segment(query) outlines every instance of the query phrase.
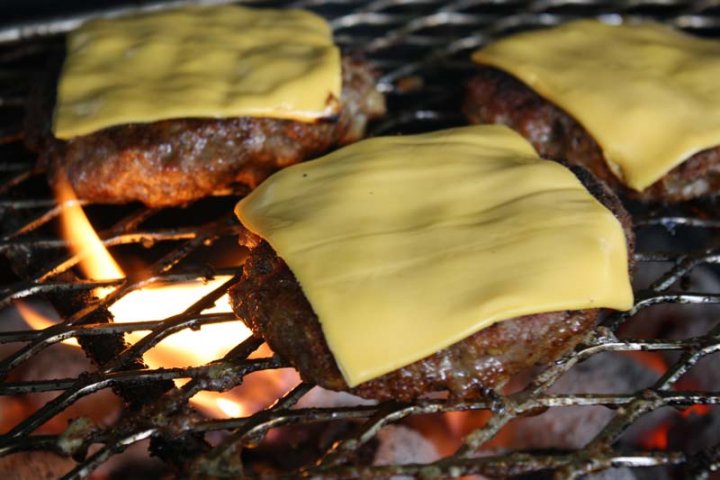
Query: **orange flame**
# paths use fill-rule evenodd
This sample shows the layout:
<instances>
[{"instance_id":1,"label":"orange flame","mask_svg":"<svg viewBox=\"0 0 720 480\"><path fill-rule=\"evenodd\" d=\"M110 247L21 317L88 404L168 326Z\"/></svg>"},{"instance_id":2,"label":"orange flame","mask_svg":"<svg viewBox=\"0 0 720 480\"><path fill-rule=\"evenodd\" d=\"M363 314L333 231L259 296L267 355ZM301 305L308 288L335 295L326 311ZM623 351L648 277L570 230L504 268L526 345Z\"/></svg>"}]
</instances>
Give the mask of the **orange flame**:
<instances>
[{"instance_id":1,"label":"orange flame","mask_svg":"<svg viewBox=\"0 0 720 480\"><path fill-rule=\"evenodd\" d=\"M104 246L89 221L78 202L74 193L68 182L61 179L57 183L56 191L60 204L64 206L61 216L61 223L64 238L70 240L71 251L76 255L81 256L80 267L83 272L88 278L96 280L111 280L125 277L124 273Z\"/></svg>"},{"instance_id":2,"label":"orange flame","mask_svg":"<svg viewBox=\"0 0 720 480\"><path fill-rule=\"evenodd\" d=\"M185 329L168 337L144 354L144 361L151 369L202 365L222 357L238 344L250 336L251 332L240 320L206 325L197 331ZM230 276L221 276L208 281L200 280L166 286L152 287L131 292L109 307L117 322L129 322L159 320L181 313L198 300L228 280ZM79 204L70 186L65 182L60 182L57 193L59 201L64 205L61 216L63 234L70 244L74 254L80 257L79 265L87 279L102 280L124 278L125 274L102 243ZM243 405L215 392L200 392L191 399L196 405L214 415L222 417L243 415L247 412ZM23 303L17 303L20 313L31 327L37 329L46 328L54 323ZM231 312L227 294L203 313L214 313ZM144 337L146 332L136 332L126 334L127 341L132 345ZM105 288L93 293L101 297L107 295L113 288Z\"/></svg>"},{"instance_id":3,"label":"orange flame","mask_svg":"<svg viewBox=\"0 0 720 480\"><path fill-rule=\"evenodd\" d=\"M15 305L22 317L30 327L36 330L41 330L52 326L55 322L47 318L25 303L18 300ZM76 338L70 338L63 341L64 343L78 347L80 346Z\"/></svg>"}]
</instances>

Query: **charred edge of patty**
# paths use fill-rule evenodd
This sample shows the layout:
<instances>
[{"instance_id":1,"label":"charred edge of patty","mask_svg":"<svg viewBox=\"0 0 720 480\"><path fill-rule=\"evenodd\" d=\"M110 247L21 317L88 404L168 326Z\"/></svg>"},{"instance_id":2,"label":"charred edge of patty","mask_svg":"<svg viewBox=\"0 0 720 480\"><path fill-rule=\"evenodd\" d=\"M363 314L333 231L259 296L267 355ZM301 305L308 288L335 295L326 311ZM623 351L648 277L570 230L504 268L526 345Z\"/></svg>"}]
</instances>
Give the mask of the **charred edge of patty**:
<instances>
[{"instance_id":1,"label":"charred edge of patty","mask_svg":"<svg viewBox=\"0 0 720 480\"><path fill-rule=\"evenodd\" d=\"M222 119L175 119L143 124L130 124L111 127L98 132L64 141L52 139L44 142L46 148L41 156L48 167L51 184L55 184L64 176L80 198L107 203L120 203L138 200L152 207L179 205L213 193L234 184L244 184L253 188L268 176L279 169L322 154L334 146L352 142L362 138L368 121L385 113L384 97L376 88L377 73L366 61L346 55L343 59L342 107L337 118L310 123L268 118L242 117Z\"/></svg>"},{"instance_id":2,"label":"charred edge of patty","mask_svg":"<svg viewBox=\"0 0 720 480\"><path fill-rule=\"evenodd\" d=\"M715 194L720 190L720 146L707 149L693 155L642 192L637 192L623 185L608 167L600 147L586 129L570 115L541 96L524 83L506 72L490 67L481 67L476 75L468 84L466 99L463 110L466 116L472 123L498 123L507 125L519 132L530 141L542 156L585 167L616 190L631 198L645 202L659 202L672 203Z\"/></svg>"},{"instance_id":3,"label":"charred edge of patty","mask_svg":"<svg viewBox=\"0 0 720 480\"><path fill-rule=\"evenodd\" d=\"M345 382L325 341L319 321L292 272L267 243L253 234L247 234L244 242L252 251L245 264L242 281L231 289L230 295L234 311L255 334L264 338L271 348L299 371L303 379L329 389L349 391L359 396L381 400L396 399L407 401L429 392L448 390L453 397L469 399L481 395L486 388L495 388L520 371L539 363L546 363L556 359L580 342L597 322L599 309L556 312L519 317L499 322L421 360L350 389ZM630 217L612 191L589 173L577 168L573 169L594 196L613 212L621 223L626 236L631 268L634 243Z\"/></svg>"}]
</instances>

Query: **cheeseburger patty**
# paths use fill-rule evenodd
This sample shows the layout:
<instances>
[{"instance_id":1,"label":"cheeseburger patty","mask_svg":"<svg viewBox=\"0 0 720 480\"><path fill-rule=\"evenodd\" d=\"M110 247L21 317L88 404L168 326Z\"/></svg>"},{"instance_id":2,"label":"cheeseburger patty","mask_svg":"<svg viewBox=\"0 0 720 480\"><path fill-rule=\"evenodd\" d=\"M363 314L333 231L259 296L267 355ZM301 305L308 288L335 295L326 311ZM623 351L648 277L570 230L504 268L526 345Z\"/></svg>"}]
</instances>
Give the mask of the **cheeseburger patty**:
<instances>
[{"instance_id":1,"label":"cheeseburger patty","mask_svg":"<svg viewBox=\"0 0 720 480\"><path fill-rule=\"evenodd\" d=\"M516 78L502 71L489 67L481 67L478 75L469 82L464 110L468 119L474 123L493 123L504 124L514 129L531 142L541 156L583 166L617 190L626 192L631 197L648 202L677 202L716 193L720 188L720 146L702 151L690 157L642 192L637 192L623 186L614 174L609 170L601 149L586 129L564 111L542 97Z\"/></svg>"},{"instance_id":2,"label":"cheeseburger patty","mask_svg":"<svg viewBox=\"0 0 720 480\"><path fill-rule=\"evenodd\" d=\"M241 183L254 187L277 169L320 155L334 146L356 141L363 136L367 121L385 113L384 97L376 90L376 74L368 63L344 56L342 64L343 81L340 113L336 118L310 123L268 118L243 117L220 119L174 119L145 124L130 124L112 127L87 135L64 141L53 139L46 143L43 156L49 170L50 182L55 185L64 176L80 198L107 203L121 203L137 200L154 207L177 205L208 195L234 183Z\"/></svg>"},{"instance_id":3,"label":"cheeseburger patty","mask_svg":"<svg viewBox=\"0 0 720 480\"><path fill-rule=\"evenodd\" d=\"M580 342L595 324L599 313L598 309L556 312L524 316L499 322L421 360L350 389L344 380L326 343L317 317L296 279L285 263L266 242L250 233L247 242L252 251L244 265L243 280L229 291L233 309L255 334L264 338L272 349L297 369L304 380L332 390L348 390L359 396L381 400L396 399L407 401L429 392L448 390L455 398L471 398L479 395L483 388L496 388L516 373L535 364L554 360ZM581 168L572 169L593 195L615 214L623 226L630 260L634 249L634 239L629 216L616 196L606 187Z\"/></svg>"}]
</instances>

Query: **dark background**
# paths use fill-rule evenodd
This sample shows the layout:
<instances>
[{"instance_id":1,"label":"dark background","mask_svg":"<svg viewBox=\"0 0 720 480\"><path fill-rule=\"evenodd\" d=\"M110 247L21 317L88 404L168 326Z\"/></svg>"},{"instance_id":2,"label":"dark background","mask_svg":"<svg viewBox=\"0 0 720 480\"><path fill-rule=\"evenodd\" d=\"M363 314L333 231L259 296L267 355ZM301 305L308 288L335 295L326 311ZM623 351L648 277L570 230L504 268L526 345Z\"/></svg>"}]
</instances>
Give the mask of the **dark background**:
<instances>
[{"instance_id":1,"label":"dark background","mask_svg":"<svg viewBox=\"0 0 720 480\"><path fill-rule=\"evenodd\" d=\"M0 0L0 25L6 25L19 22L46 17L71 15L85 11L127 5L144 5L150 3L159 3L163 0Z\"/></svg>"}]
</instances>

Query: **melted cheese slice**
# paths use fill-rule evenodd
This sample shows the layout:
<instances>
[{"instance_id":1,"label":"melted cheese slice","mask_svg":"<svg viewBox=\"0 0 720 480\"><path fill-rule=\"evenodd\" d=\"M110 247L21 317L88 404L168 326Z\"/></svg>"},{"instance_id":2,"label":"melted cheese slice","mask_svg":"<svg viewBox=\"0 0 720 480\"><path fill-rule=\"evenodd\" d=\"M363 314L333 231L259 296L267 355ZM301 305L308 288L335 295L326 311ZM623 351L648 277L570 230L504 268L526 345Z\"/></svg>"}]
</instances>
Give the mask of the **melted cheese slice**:
<instances>
[{"instance_id":1,"label":"melted cheese slice","mask_svg":"<svg viewBox=\"0 0 720 480\"><path fill-rule=\"evenodd\" d=\"M326 340L349 386L355 386L427 356L501 320L534 313L604 307L624 310L632 307L633 297L629 282L626 244L622 227L612 213L592 197L570 170L558 163L542 160L522 137L504 126L473 126L414 136L377 138L356 143L317 160L293 166L273 175L237 205L236 214L246 227L267 240L294 273L320 321Z\"/></svg>"},{"instance_id":2,"label":"melted cheese slice","mask_svg":"<svg viewBox=\"0 0 720 480\"><path fill-rule=\"evenodd\" d=\"M67 45L68 52L60 80L54 120L55 137L66 139L116 125L176 118L257 116L310 121L336 113L341 90L340 52L333 44L331 28L320 16L302 10L257 10L234 6L194 7L140 16L89 22L70 35Z\"/></svg>"},{"instance_id":3,"label":"melted cheese slice","mask_svg":"<svg viewBox=\"0 0 720 480\"><path fill-rule=\"evenodd\" d=\"M647 188L676 166L697 152L720 144L720 42L696 38L657 24L642 24L613 26L590 20L572 22L552 29L518 34L501 40L474 53L473 60L478 63L497 67L510 73L570 114L588 130L601 147L610 168L626 185L638 191Z\"/></svg>"}]
</instances>

